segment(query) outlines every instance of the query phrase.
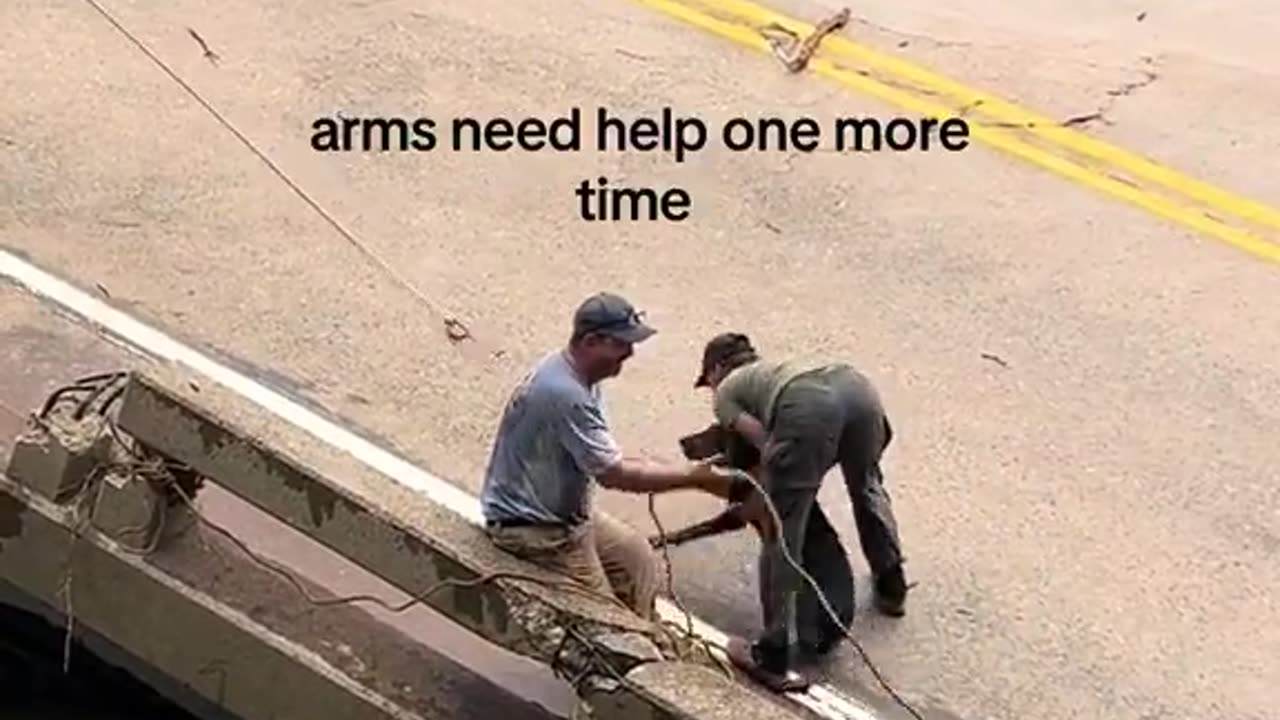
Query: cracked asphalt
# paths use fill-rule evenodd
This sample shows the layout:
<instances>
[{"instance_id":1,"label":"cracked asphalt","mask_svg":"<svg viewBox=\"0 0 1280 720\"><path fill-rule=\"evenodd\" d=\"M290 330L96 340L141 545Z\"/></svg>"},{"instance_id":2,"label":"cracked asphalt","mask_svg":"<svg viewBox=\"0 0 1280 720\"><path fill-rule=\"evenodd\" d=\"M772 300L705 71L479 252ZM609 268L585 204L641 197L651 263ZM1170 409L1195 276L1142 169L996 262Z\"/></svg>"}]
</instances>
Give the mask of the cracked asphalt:
<instances>
[{"instance_id":1,"label":"cracked asphalt","mask_svg":"<svg viewBox=\"0 0 1280 720\"><path fill-rule=\"evenodd\" d=\"M143 318L258 369L264 378L346 415L457 484L476 491L502 400L529 363L565 340L573 305L603 287L632 296L661 331L606 390L620 439L633 454L676 455L675 437L709 421L706 399L690 387L702 341L728 326L750 333L768 354L815 353L852 360L879 383L898 432L885 466L917 587L904 620L860 616L854 629L890 682L934 718L1264 719L1279 705L1280 451L1277 447L1280 268L976 144L962 153L792 154L704 151L679 166L663 154L315 153L309 146L311 121L324 115L552 116L574 105L636 115L670 106L714 122L738 114L895 116L897 110L736 47L625 0L436 3L252 0L101 3L316 202L422 295L397 284L83 0L10 0L0 10L0 241ZM1265 0L1189 1L1167 8L1120 2L864 1L843 34L1032 108L1199 179L1280 206L1274 163L1280 144L1279 12ZM689 607L731 632L755 629L754 538L741 533L677 550L677 587ZM602 173L615 183L687 188L695 203L685 223L587 223L577 219L573 187ZM848 647L821 674L847 691L877 697L873 681ZM711 498L675 497L657 503L668 528L715 512ZM822 497L861 569L849 507L833 477ZM649 532L644 498L603 494L601 505ZM777 7L814 23L837 5L795 0ZM461 319L471 339L451 341L444 319Z\"/></svg>"}]
</instances>

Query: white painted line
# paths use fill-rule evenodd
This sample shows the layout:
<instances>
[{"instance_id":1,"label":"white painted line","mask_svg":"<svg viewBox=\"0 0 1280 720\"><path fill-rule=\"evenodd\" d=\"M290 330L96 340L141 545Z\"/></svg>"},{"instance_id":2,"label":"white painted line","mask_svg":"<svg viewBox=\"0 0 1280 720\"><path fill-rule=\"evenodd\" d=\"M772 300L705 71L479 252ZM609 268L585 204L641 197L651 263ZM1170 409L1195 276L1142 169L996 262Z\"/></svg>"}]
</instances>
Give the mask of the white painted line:
<instances>
[{"instance_id":1,"label":"white painted line","mask_svg":"<svg viewBox=\"0 0 1280 720\"><path fill-rule=\"evenodd\" d=\"M153 328L0 247L0 275L144 352L187 367L237 393L280 418L308 432L320 440L344 451L372 468L439 503L474 524L482 524L483 518L478 498L308 409L285 396ZM876 720L877 716L862 703L824 685L815 685L806 693L790 693L788 698L830 720ZM695 616L694 631L705 641L722 651L727 641L726 634ZM683 624L685 615L667 600L659 599L659 611L664 619Z\"/></svg>"}]
</instances>

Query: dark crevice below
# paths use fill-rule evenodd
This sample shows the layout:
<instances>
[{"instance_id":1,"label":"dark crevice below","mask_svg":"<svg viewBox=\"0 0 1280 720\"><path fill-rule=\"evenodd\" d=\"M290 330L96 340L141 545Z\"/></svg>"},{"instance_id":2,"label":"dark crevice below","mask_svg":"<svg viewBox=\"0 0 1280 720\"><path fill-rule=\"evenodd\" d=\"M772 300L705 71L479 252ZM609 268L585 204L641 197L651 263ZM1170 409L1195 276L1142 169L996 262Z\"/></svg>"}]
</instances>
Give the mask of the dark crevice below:
<instances>
[{"instance_id":1,"label":"dark crevice below","mask_svg":"<svg viewBox=\"0 0 1280 720\"><path fill-rule=\"evenodd\" d=\"M0 604L0 717L10 720L197 720L195 716L169 701L140 679L96 656L79 641L72 642L70 672L63 673L64 630L44 618L9 605Z\"/></svg>"}]
</instances>

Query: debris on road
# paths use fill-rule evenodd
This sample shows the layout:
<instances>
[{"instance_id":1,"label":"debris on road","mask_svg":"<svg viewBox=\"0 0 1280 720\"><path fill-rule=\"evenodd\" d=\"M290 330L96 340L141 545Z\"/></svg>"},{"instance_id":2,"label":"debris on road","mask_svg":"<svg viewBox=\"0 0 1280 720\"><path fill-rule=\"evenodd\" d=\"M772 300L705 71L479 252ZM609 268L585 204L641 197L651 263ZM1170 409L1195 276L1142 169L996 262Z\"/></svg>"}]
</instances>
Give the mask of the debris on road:
<instances>
[{"instance_id":1,"label":"debris on road","mask_svg":"<svg viewBox=\"0 0 1280 720\"><path fill-rule=\"evenodd\" d=\"M1002 366L1003 367L1008 368L1009 364L1003 359L997 355L984 352L979 355L984 359L993 362Z\"/></svg>"},{"instance_id":2,"label":"debris on road","mask_svg":"<svg viewBox=\"0 0 1280 720\"><path fill-rule=\"evenodd\" d=\"M455 318L451 317L447 317L444 321L445 328L447 336L452 342L460 342L472 337L465 325Z\"/></svg>"},{"instance_id":3,"label":"debris on road","mask_svg":"<svg viewBox=\"0 0 1280 720\"><path fill-rule=\"evenodd\" d=\"M842 28L849 22L851 15L850 10L846 7L821 22L809 36L800 42L796 33L776 23L770 23L759 31L767 39L775 55L791 73L798 73L805 68L823 39L828 35Z\"/></svg>"},{"instance_id":4,"label":"debris on road","mask_svg":"<svg viewBox=\"0 0 1280 720\"><path fill-rule=\"evenodd\" d=\"M1159 65L1159 59L1151 56L1141 56L1143 79L1123 83L1117 87L1106 90L1107 99L1093 112L1076 116L1069 118L1061 123L1062 127L1081 126L1094 122L1100 122L1107 125L1115 124L1108 115L1120 98L1130 96L1152 84L1160 78Z\"/></svg>"},{"instance_id":5,"label":"debris on road","mask_svg":"<svg viewBox=\"0 0 1280 720\"><path fill-rule=\"evenodd\" d=\"M651 56L641 54L619 47L614 49L616 53L625 57L643 61L653 60Z\"/></svg>"},{"instance_id":6,"label":"debris on road","mask_svg":"<svg viewBox=\"0 0 1280 720\"><path fill-rule=\"evenodd\" d=\"M193 29L189 27L187 29L190 36L200 45L203 55L212 65L217 66L220 59L220 57L216 52L212 51L204 39Z\"/></svg>"},{"instance_id":7,"label":"debris on road","mask_svg":"<svg viewBox=\"0 0 1280 720\"><path fill-rule=\"evenodd\" d=\"M1074 116L1063 121L1060 126L1069 127L1077 125L1084 125L1094 121L1106 121L1100 111L1086 114Z\"/></svg>"}]
</instances>

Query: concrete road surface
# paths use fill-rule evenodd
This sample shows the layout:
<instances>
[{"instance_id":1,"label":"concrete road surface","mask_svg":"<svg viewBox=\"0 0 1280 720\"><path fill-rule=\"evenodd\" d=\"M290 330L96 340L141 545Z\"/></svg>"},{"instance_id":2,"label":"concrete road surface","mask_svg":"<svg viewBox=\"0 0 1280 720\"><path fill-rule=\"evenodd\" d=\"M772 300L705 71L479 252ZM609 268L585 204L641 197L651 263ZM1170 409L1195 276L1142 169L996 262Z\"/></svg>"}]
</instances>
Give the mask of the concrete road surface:
<instances>
[{"instance_id":1,"label":"concrete road surface","mask_svg":"<svg viewBox=\"0 0 1280 720\"><path fill-rule=\"evenodd\" d=\"M433 116L444 125L454 116L554 117L576 106L635 117L667 107L717 123L731 116L891 117L903 111L810 74L788 75L778 62L630 0L349 1L105 2L102 6L313 200L310 205L86 0L9 0L0 11L0 241L128 310L369 428L435 472L477 491L500 403L526 366L567 339L569 314L582 296L605 287L629 295L661 330L607 389L619 437L632 453L675 456L675 436L709 421L706 397L691 388L702 341L723 328L745 330L771 355L814 352L855 362L880 384L898 433L886 467L916 587L907 618L892 622L864 613L854 629L891 683L926 712L963 718L1101 718L1120 720L1274 717L1280 701L1280 561L1279 421L1280 266L978 143L959 153L734 153L711 147L680 163L656 153L314 152L309 141L317 117ZM1280 12L1263 0L1181 2L1176 9L1126 2L937 2L862 2L844 35L1059 118L1099 113L1079 129L1273 208L1278 205ZM691 609L731 631L755 629L754 538L745 533L677 550L677 588ZM686 188L694 204L684 222L583 222L572 190L602 174L613 184ZM822 674L851 693L878 692L850 647ZM657 503L668 528L715 511L713 499L682 496ZM860 567L850 510L834 477L822 495ZM605 493L600 503L649 532L645 499ZM780 8L814 23L835 5L795 1ZM382 267L351 244L320 210L377 253ZM451 342L443 316L461 318L472 338Z\"/></svg>"}]
</instances>

